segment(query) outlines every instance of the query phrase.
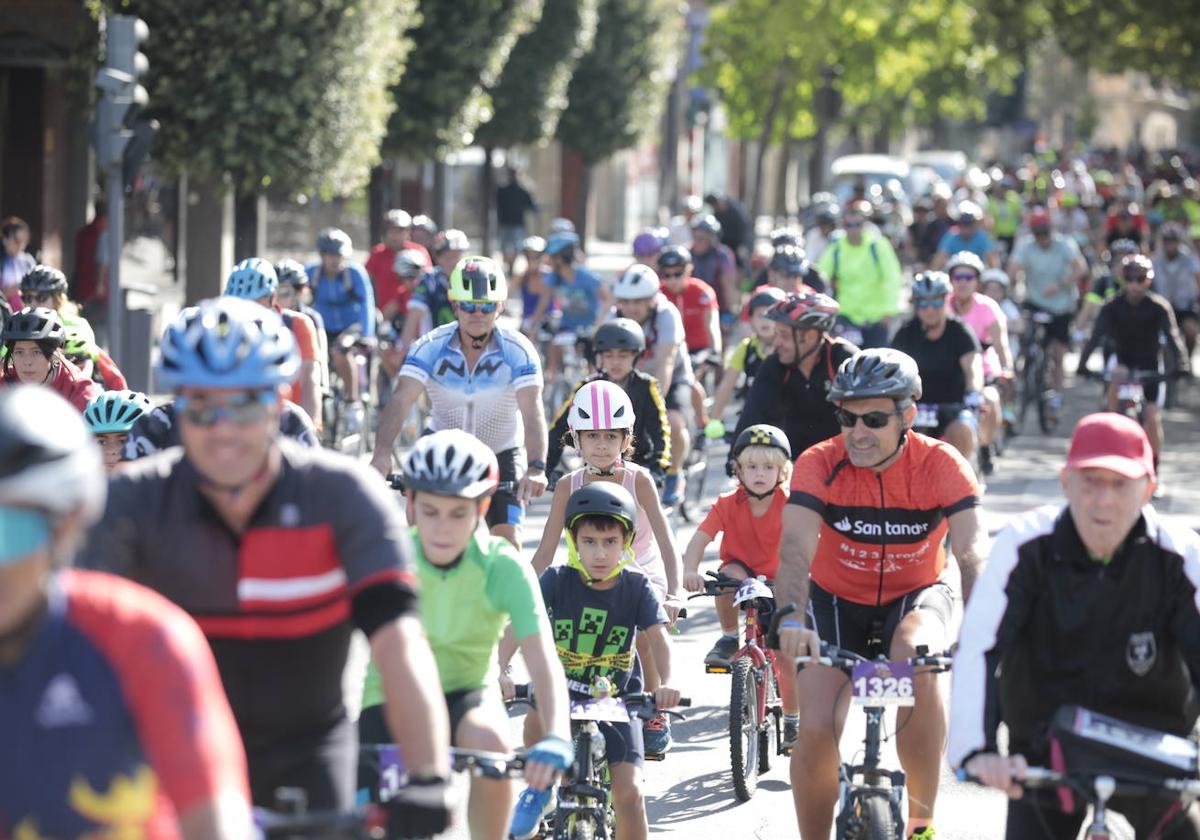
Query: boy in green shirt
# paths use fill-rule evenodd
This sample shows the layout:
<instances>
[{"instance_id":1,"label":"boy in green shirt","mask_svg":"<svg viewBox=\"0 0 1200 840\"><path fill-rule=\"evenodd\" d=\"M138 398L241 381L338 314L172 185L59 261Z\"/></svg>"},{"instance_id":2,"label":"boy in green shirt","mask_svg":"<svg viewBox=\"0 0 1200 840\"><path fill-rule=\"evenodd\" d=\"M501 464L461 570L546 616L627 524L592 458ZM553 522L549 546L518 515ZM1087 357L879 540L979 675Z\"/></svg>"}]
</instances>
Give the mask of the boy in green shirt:
<instances>
[{"instance_id":1,"label":"boy in green shirt","mask_svg":"<svg viewBox=\"0 0 1200 840\"><path fill-rule=\"evenodd\" d=\"M498 685L497 645L511 621L513 636L524 658L538 701L538 715L547 735L528 751L524 780L534 789L547 789L572 760L565 675L558 661L539 587L532 570L505 539L492 537L480 528L500 474L495 454L475 437L461 430L444 430L421 438L405 458L403 473L414 540L423 626L434 654L450 718L452 746L508 754L509 723ZM477 778L473 780L467 809L472 840L505 840L515 793L511 781ZM382 691L373 666L368 672L359 730L361 743L392 743L382 713Z\"/></svg>"}]
</instances>

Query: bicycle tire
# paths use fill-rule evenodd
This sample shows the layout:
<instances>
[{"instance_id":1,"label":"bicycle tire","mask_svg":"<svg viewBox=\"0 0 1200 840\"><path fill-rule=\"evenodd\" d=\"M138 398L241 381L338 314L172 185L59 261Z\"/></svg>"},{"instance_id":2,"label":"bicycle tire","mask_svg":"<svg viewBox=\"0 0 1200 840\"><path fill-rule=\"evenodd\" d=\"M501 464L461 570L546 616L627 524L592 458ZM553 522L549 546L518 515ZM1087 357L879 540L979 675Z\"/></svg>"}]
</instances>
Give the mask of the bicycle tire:
<instances>
[{"instance_id":1,"label":"bicycle tire","mask_svg":"<svg viewBox=\"0 0 1200 840\"><path fill-rule=\"evenodd\" d=\"M899 840L894 816L890 801L881 794L855 797L851 806L852 811L842 819L843 814L839 816L836 840Z\"/></svg>"},{"instance_id":2,"label":"bicycle tire","mask_svg":"<svg viewBox=\"0 0 1200 840\"><path fill-rule=\"evenodd\" d=\"M756 754L760 747L757 707L757 675L749 658L743 657L733 662L729 721L730 755L734 790L736 798L743 802L749 801L756 791L759 771L759 758Z\"/></svg>"},{"instance_id":3,"label":"bicycle tire","mask_svg":"<svg viewBox=\"0 0 1200 840\"><path fill-rule=\"evenodd\" d=\"M779 702L778 682L773 666L768 662L765 668L765 677L766 692L765 705L766 715L760 729L758 763L758 770L760 775L769 772L773 757L776 753L779 735L778 726L778 720L772 710L778 706Z\"/></svg>"}]
</instances>

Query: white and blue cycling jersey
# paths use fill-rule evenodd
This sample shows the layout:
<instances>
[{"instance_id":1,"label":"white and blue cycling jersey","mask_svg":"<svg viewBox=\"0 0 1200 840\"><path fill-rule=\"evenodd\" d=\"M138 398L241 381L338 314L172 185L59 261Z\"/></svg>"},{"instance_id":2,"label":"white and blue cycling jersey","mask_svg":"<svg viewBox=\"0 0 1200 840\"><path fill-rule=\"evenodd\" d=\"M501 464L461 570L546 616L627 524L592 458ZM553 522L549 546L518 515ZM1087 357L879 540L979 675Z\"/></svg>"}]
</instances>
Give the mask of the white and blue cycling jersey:
<instances>
[{"instance_id":1,"label":"white and blue cycling jersey","mask_svg":"<svg viewBox=\"0 0 1200 840\"><path fill-rule=\"evenodd\" d=\"M376 311L373 286L364 267L356 263L347 262L342 272L335 277L327 277L322 274L320 262L315 262L305 267L313 290L313 306L322 316L326 333L334 337L357 323L364 336L374 336Z\"/></svg>"},{"instance_id":2,"label":"white and blue cycling jersey","mask_svg":"<svg viewBox=\"0 0 1200 840\"><path fill-rule=\"evenodd\" d=\"M516 396L518 391L530 387L540 387L543 381L540 360L532 343L519 331L498 327L494 328L489 344L473 368L469 371L462 350L458 323L451 323L438 327L421 337L410 349L400 373L422 383L430 400L430 429L436 431L447 429L461 429L474 435L497 453L520 446L523 442L523 424Z\"/></svg>"}]
</instances>

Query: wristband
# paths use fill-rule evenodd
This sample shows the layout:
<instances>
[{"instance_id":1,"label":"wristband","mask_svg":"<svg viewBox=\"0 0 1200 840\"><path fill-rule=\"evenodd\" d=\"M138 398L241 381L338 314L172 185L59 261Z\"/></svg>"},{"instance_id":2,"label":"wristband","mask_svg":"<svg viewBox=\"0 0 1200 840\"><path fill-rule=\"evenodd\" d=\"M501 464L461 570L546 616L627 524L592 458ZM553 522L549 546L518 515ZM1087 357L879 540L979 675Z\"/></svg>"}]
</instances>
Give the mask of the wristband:
<instances>
[{"instance_id":1,"label":"wristband","mask_svg":"<svg viewBox=\"0 0 1200 840\"><path fill-rule=\"evenodd\" d=\"M535 471L544 472L546 468L546 462L540 459L531 461L528 464L528 471Z\"/></svg>"},{"instance_id":2,"label":"wristband","mask_svg":"<svg viewBox=\"0 0 1200 840\"><path fill-rule=\"evenodd\" d=\"M780 629L807 629L805 623L798 619L793 619L789 618L782 621L779 625Z\"/></svg>"}]
</instances>

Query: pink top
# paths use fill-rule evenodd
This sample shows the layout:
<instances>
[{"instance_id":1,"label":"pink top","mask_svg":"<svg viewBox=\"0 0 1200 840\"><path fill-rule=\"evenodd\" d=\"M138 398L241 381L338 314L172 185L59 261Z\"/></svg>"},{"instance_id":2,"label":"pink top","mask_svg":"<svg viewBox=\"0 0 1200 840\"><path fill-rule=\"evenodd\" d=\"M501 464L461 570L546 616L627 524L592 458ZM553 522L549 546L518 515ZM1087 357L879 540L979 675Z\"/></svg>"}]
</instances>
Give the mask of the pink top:
<instances>
[{"instance_id":1,"label":"pink top","mask_svg":"<svg viewBox=\"0 0 1200 840\"><path fill-rule=\"evenodd\" d=\"M660 584L655 587L661 595L666 591L665 567L651 526L640 503L637 509L638 520L636 525L632 547L636 564L653 583ZM637 502L635 482L637 472L648 472L645 468L630 462L623 462L621 468L621 484ZM575 492L584 485L585 468L580 468L567 475L571 492Z\"/></svg>"},{"instance_id":2,"label":"pink top","mask_svg":"<svg viewBox=\"0 0 1200 840\"><path fill-rule=\"evenodd\" d=\"M968 309L963 313L956 308L956 300L953 295L948 297L946 305L948 313L956 316L971 328L979 341L985 348L982 358L984 377L989 378L998 377L1003 370L996 350L991 344L991 331L994 324L1006 318L996 301L986 295L976 292Z\"/></svg>"}]
</instances>

